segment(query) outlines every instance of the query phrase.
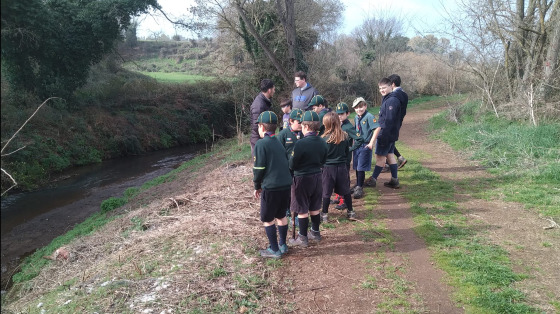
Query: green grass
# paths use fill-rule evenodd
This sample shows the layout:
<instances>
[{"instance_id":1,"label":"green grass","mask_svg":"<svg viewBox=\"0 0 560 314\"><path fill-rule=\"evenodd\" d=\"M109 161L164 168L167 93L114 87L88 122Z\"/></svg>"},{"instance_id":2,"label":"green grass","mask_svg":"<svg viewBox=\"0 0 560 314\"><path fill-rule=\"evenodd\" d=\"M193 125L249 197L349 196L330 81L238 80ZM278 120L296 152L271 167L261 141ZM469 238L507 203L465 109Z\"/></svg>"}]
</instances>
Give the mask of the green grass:
<instances>
[{"instance_id":1,"label":"green grass","mask_svg":"<svg viewBox=\"0 0 560 314\"><path fill-rule=\"evenodd\" d=\"M417 160L422 160L423 156L420 152L410 150L402 145L398 149L409 158L405 171L399 172L399 177L402 182L407 182L407 189L402 192L404 197L410 202L416 226L415 230L426 242L432 251L438 266L447 272L449 281L456 289L455 300L462 303L468 313L534 313L539 312L526 303L524 294L514 288L515 283L524 279L527 275L515 273L512 269L512 264L506 251L500 247L489 242L485 235L484 226L470 226L454 200L455 191L451 183L445 182L435 173L421 166Z\"/></svg>"},{"instance_id":2,"label":"green grass","mask_svg":"<svg viewBox=\"0 0 560 314\"><path fill-rule=\"evenodd\" d=\"M527 208L533 208L540 214L547 217L560 218L560 143L560 123L552 123L535 126L503 119L498 119L492 114L477 114L480 106L478 102L468 102L456 110L457 123L449 120L450 114L447 110L431 119L431 129L437 131L436 137L448 142L454 149L470 152L470 157L487 167L492 177L480 183L465 181L464 187L479 186L475 192L479 197L490 199L498 197L508 201L512 201L525 204Z\"/></svg>"},{"instance_id":3,"label":"green grass","mask_svg":"<svg viewBox=\"0 0 560 314\"><path fill-rule=\"evenodd\" d=\"M200 81L206 81L213 80L215 77L201 75L197 75L191 74L184 72L147 72L143 71L139 73L141 73L156 79L157 81L169 83L192 83Z\"/></svg>"}]
</instances>

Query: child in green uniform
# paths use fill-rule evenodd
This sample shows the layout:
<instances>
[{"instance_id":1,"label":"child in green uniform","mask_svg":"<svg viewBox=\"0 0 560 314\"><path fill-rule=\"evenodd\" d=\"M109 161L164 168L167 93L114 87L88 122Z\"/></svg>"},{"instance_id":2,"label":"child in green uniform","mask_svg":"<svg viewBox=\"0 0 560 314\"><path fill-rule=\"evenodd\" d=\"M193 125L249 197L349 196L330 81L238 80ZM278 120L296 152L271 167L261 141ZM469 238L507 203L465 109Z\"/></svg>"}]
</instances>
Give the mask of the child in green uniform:
<instances>
[{"instance_id":1,"label":"child in green uniform","mask_svg":"<svg viewBox=\"0 0 560 314\"><path fill-rule=\"evenodd\" d=\"M319 241L322 239L319 231L321 206L322 200L322 179L321 170L326 160L328 147L325 141L317 135L320 127L319 116L314 111L306 111L303 115L302 129L304 136L296 142L290 158L289 164L294 173L294 177L291 192L291 200L290 209L298 214L299 226L299 233L296 239L290 239L288 244L296 246L308 247L308 239ZM311 218L311 232L308 234L309 220Z\"/></svg>"},{"instance_id":2,"label":"child in green uniform","mask_svg":"<svg viewBox=\"0 0 560 314\"><path fill-rule=\"evenodd\" d=\"M350 152L352 152L358 147L362 146L363 142L363 137L359 136L355 129L354 125L348 120L349 114L349 108L347 104L343 102L336 105L336 112L340 121L342 130L348 134L350 145ZM334 207L339 210L343 210L348 208L344 201L344 197L340 196L337 203L339 204ZM352 158L352 154L346 161L348 172L348 178L350 175L350 166Z\"/></svg>"},{"instance_id":3,"label":"child in green uniform","mask_svg":"<svg viewBox=\"0 0 560 314\"><path fill-rule=\"evenodd\" d=\"M328 149L326 162L322 172L323 196L323 206L321 216L323 222L326 222L328 218L328 209L330 202L330 198L333 192L343 196L348 209L348 218L355 218L355 213L352 207L352 199L350 189L349 174L347 166L347 160L351 157L349 149L350 145L347 134L341 128L340 121L336 113L330 112L325 115L323 122L325 126L325 133L321 136L326 140Z\"/></svg>"},{"instance_id":4,"label":"child in green uniform","mask_svg":"<svg viewBox=\"0 0 560 314\"><path fill-rule=\"evenodd\" d=\"M331 111L327 106L326 100L321 95L317 95L312 98L310 102L307 106L308 110L312 110L318 114L319 118L320 125L319 136L321 136L324 132L325 128L323 124L323 118L327 113Z\"/></svg>"},{"instance_id":5,"label":"child in green uniform","mask_svg":"<svg viewBox=\"0 0 560 314\"><path fill-rule=\"evenodd\" d=\"M281 131L278 135L278 139L285 148L288 157L290 156L296 141L303 137L302 132L302 124L303 110L295 108L290 112L289 121L289 126Z\"/></svg>"},{"instance_id":6,"label":"child in green uniform","mask_svg":"<svg viewBox=\"0 0 560 314\"><path fill-rule=\"evenodd\" d=\"M288 161L284 148L275 136L275 132L278 120L276 114L270 111L265 111L259 115L257 120L258 124L258 131L261 139L256 142L254 150L254 165L253 169L254 179L254 197L261 200L260 214L270 246L266 249L260 251L261 256L269 258L280 258L282 254L287 252L286 240L288 228L286 216L286 208L288 208L290 196L290 188L292 181L288 166ZM275 222L279 225L277 229ZM279 240L277 236L277 230L279 235Z\"/></svg>"},{"instance_id":7,"label":"child in green uniform","mask_svg":"<svg viewBox=\"0 0 560 314\"><path fill-rule=\"evenodd\" d=\"M355 99L352 106L356 112L355 123L355 129L356 135L361 137L363 141L360 147L356 148L353 152L353 167L356 172L357 181L353 196L357 199L364 197L363 188L365 177L365 172L371 170L372 154L372 148L368 144L373 137L374 130L378 128L379 124L375 116L367 111L367 103L361 96L360 98Z\"/></svg>"}]
</instances>

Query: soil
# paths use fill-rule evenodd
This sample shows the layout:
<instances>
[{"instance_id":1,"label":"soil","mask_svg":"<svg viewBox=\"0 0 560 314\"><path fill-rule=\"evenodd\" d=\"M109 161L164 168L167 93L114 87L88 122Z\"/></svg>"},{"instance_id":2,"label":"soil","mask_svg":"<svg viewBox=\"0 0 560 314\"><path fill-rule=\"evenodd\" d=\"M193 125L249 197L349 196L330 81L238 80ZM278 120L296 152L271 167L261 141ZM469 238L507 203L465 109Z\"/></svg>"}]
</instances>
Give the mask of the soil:
<instances>
[{"instance_id":1,"label":"soil","mask_svg":"<svg viewBox=\"0 0 560 314\"><path fill-rule=\"evenodd\" d=\"M376 189L382 194L378 204L373 206L373 212L379 217L395 238L394 249L375 242L367 242L354 232L352 224L337 224L337 211L331 206L329 219L335 222L336 228L323 231L321 243L306 249L300 249L286 257L287 264L283 279L292 282L295 289L286 295L286 301L295 302L297 313L363 313L375 311L378 305L387 301L387 295L377 292L390 287L382 280L377 282L377 289L358 289L368 276L387 280L382 269L397 269L396 273L407 282L410 289L407 294L420 297L407 299L412 303L407 311L438 313L461 313L465 310L452 301L453 288L446 283L444 272L435 267L425 243L413 230L414 225L408 202L399 194L408 187L401 181L401 190L384 187L381 183L390 180L390 173L381 173ZM560 298L560 256L554 247L542 247L541 242L555 243L558 239L559 229L543 230L549 223L534 213L525 209L519 204L497 200L488 201L477 199L463 192L455 184L456 199L460 208L470 220L480 220L489 227L488 239L509 251L515 271L529 274L529 278L519 282L517 288L525 292L531 304L537 304L544 312L555 312L549 304L552 295ZM399 141L413 149L434 156L421 164L440 175L443 180L453 183L467 179L476 184L476 179L489 176L488 172L474 162L467 160L464 154L454 151L446 143L430 139L426 127L430 118L441 109L410 110L401 129ZM369 267L372 254L384 252L385 256L383 267ZM359 219L367 214L363 200L356 200L354 205ZM317 281L307 274L317 275Z\"/></svg>"}]
</instances>

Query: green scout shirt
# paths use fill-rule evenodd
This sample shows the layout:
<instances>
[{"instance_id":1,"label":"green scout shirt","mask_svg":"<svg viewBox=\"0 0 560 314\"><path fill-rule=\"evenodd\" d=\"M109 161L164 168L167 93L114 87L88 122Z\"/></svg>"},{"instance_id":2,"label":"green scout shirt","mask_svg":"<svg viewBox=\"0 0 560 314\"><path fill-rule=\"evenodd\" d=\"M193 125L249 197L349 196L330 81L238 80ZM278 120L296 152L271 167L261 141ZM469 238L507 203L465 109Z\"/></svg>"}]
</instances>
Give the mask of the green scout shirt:
<instances>
[{"instance_id":1,"label":"green scout shirt","mask_svg":"<svg viewBox=\"0 0 560 314\"><path fill-rule=\"evenodd\" d=\"M253 169L254 179L253 178L255 190L262 189L270 191L275 191L289 189L292 183L292 178L288 166L288 161L284 147L280 143L274 135L270 136L267 133L264 137L256 142L254 150L254 165Z\"/></svg>"},{"instance_id":2,"label":"green scout shirt","mask_svg":"<svg viewBox=\"0 0 560 314\"><path fill-rule=\"evenodd\" d=\"M348 134L349 138L350 146L350 151L354 150L363 144L363 140L356 131L354 125L347 119L342 122L341 128L344 131Z\"/></svg>"},{"instance_id":3,"label":"green scout shirt","mask_svg":"<svg viewBox=\"0 0 560 314\"><path fill-rule=\"evenodd\" d=\"M374 115L366 111L362 117L356 115L355 120L355 130L358 135L363 139L363 143L369 143L373 135L374 130L380 126L377 120Z\"/></svg>"},{"instance_id":4,"label":"green scout shirt","mask_svg":"<svg viewBox=\"0 0 560 314\"><path fill-rule=\"evenodd\" d=\"M327 152L327 156L325 164L328 165L333 165L346 164L349 158L351 158L349 149L350 145L349 143L349 139L344 139L346 140L341 141L338 145L333 143L327 143L328 150ZM325 141L327 141L329 137L324 137Z\"/></svg>"},{"instance_id":5,"label":"green scout shirt","mask_svg":"<svg viewBox=\"0 0 560 314\"><path fill-rule=\"evenodd\" d=\"M321 172L321 168L325 164L327 156L327 145L324 139L316 135L308 135L296 142L289 161L290 169L294 170L294 176L298 176L309 175Z\"/></svg>"},{"instance_id":6,"label":"green scout shirt","mask_svg":"<svg viewBox=\"0 0 560 314\"><path fill-rule=\"evenodd\" d=\"M277 137L280 142L284 147L286 151L288 158L290 157L293 150L293 148L296 142L299 138L303 136L301 131L292 131L290 126L288 126L288 127L282 130L277 136Z\"/></svg>"}]
</instances>

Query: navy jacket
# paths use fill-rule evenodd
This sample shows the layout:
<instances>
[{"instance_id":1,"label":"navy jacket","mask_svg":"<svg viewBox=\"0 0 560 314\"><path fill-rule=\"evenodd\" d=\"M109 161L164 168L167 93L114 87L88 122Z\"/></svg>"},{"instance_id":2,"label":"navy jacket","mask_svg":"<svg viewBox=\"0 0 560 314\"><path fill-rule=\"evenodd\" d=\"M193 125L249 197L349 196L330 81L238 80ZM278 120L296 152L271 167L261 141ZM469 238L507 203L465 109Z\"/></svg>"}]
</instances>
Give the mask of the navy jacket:
<instances>
[{"instance_id":1,"label":"navy jacket","mask_svg":"<svg viewBox=\"0 0 560 314\"><path fill-rule=\"evenodd\" d=\"M401 124L401 105L399 100L393 92L388 94L383 97L382 103L379 114L379 124L381 129L378 135L377 140L381 145L386 145L389 143L394 142L398 140L400 126Z\"/></svg>"}]
</instances>

